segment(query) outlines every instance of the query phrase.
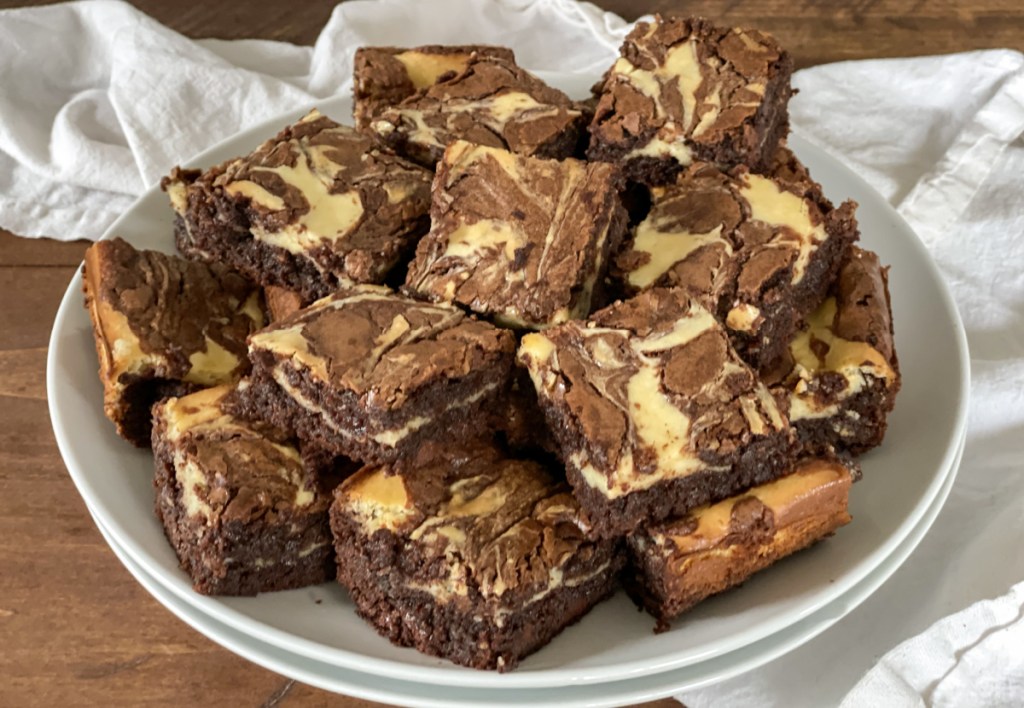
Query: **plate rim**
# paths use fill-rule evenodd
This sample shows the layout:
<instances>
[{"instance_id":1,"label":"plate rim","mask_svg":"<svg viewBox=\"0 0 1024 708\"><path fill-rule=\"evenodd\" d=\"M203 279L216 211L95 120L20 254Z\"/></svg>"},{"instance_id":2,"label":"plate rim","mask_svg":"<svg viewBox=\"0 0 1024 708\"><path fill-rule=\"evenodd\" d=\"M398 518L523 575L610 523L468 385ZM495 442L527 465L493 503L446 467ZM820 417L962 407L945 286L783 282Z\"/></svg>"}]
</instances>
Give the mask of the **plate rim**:
<instances>
[{"instance_id":1,"label":"plate rim","mask_svg":"<svg viewBox=\"0 0 1024 708\"><path fill-rule=\"evenodd\" d=\"M774 622L762 622L754 636L738 634L704 652L692 651L683 657L656 662L636 660L622 663L610 678L606 666L571 669L552 668L497 674L479 672L452 665L419 665L381 657L374 657L307 639L252 618L238 610L174 584L119 524L108 523L107 528L138 564L188 604L207 612L217 603L217 618L237 631L316 659L327 653L338 666L387 677L416 675L421 682L450 686L489 686L498 682L511 687L550 687L573 683L600 683L657 673L704 661L765 637L805 618L868 576L872 566L889 555L906 538L941 486L941 475L935 475L912 511L874 552L854 566L857 572L844 574L844 579L814 601ZM878 206L909 235L908 242L937 285L944 310L951 316L957 345L955 354L960 375L954 429L937 469L948 467L956 453L954 441L966 430L970 383L969 355L965 329L951 291L923 242L897 211L863 179L821 146L794 130L792 137L834 168L878 197ZM90 509L97 508L109 520L104 505L94 505L97 496L82 471L68 462L76 458L68 448L68 436L56 404L60 400L56 361L61 325L72 308L79 308L81 273L79 268L69 284L55 318L47 355L47 384L49 412L59 450L76 487ZM275 128L293 118L297 109L256 124L220 142L187 161L185 165L212 162L211 155L227 149L237 150L244 143L258 143L259 136L277 132ZM156 184L141 195L106 231L102 238L110 238L131 216L142 200L149 198L160 189ZM323 112L330 114L350 100L346 95L320 101Z\"/></svg>"}]
</instances>

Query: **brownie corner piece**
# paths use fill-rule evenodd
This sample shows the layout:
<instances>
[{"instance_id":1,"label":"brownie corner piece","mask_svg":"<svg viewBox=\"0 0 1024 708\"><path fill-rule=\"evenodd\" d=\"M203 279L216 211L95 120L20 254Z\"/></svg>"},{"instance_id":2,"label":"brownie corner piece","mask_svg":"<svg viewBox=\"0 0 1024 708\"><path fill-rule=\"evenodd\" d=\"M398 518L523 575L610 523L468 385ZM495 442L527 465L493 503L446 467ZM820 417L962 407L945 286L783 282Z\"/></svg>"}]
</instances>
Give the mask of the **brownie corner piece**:
<instances>
[{"instance_id":1,"label":"brownie corner piece","mask_svg":"<svg viewBox=\"0 0 1024 708\"><path fill-rule=\"evenodd\" d=\"M756 170L767 167L779 142L788 132L788 101L792 92L790 82L793 66L791 58L772 37L755 30L718 28L702 18L656 17L653 23L639 22L623 42L620 55L597 88L599 100L590 128L589 158L621 163L626 176L650 185L669 183L680 169L695 161L711 162L725 169L742 163Z\"/></svg>"},{"instance_id":2,"label":"brownie corner piece","mask_svg":"<svg viewBox=\"0 0 1024 708\"><path fill-rule=\"evenodd\" d=\"M548 423L557 440L571 485L597 535L623 534L782 475L794 451L792 430L768 389L734 351L724 330L710 312L680 289L653 289L594 313L588 321L575 321L523 337L518 356L529 372Z\"/></svg>"},{"instance_id":3,"label":"brownie corner piece","mask_svg":"<svg viewBox=\"0 0 1024 708\"><path fill-rule=\"evenodd\" d=\"M263 286L278 286L299 293L306 303L326 295L345 282L380 283L401 258L409 254L430 223L427 214L432 173L379 147L371 136L338 123L314 110L244 157L233 159L197 175L195 171L176 170L161 182L176 213L176 240L179 250L191 258L224 262Z\"/></svg>"},{"instance_id":4,"label":"brownie corner piece","mask_svg":"<svg viewBox=\"0 0 1024 708\"><path fill-rule=\"evenodd\" d=\"M254 370L241 402L250 417L262 419L296 433L305 443L367 463L389 461L412 453L421 442L439 434L456 438L471 437L488 424L487 410L507 388L514 358L515 339L512 333L476 319L451 305L425 303L397 294L381 286L348 286L250 337L250 357Z\"/></svg>"},{"instance_id":5,"label":"brownie corner piece","mask_svg":"<svg viewBox=\"0 0 1024 708\"><path fill-rule=\"evenodd\" d=\"M464 71L471 58L477 55L497 57L509 62L514 62L514 54L510 48L486 45L430 45L410 48L379 46L361 46L355 51L353 72L354 116L356 126L361 129L368 128L372 120L388 107L395 106L420 91Z\"/></svg>"},{"instance_id":6,"label":"brownie corner piece","mask_svg":"<svg viewBox=\"0 0 1024 708\"><path fill-rule=\"evenodd\" d=\"M575 155L583 129L584 114L580 107L562 92L549 86L505 57L474 53L461 71L422 89L399 104L385 109L371 122L369 129L396 152L426 166L434 166L448 145L457 139L484 145L503 148L522 155L559 159Z\"/></svg>"},{"instance_id":7,"label":"brownie corner piece","mask_svg":"<svg viewBox=\"0 0 1024 708\"><path fill-rule=\"evenodd\" d=\"M854 247L823 303L807 317L802 329L791 340L783 356L763 373L765 380L786 404L789 417L802 443L809 452L819 454L834 450L842 454L861 454L881 444L901 383L899 364L894 342L892 315L888 287L888 271L873 252Z\"/></svg>"},{"instance_id":8,"label":"brownie corner piece","mask_svg":"<svg viewBox=\"0 0 1024 708\"><path fill-rule=\"evenodd\" d=\"M848 510L849 494L856 472L845 464L830 458L808 458L801 461L779 479L752 488L722 501L695 509L685 515L642 529L628 538L629 568L624 574L624 585L635 601L657 619L659 630L667 629L670 621L706 598L741 584L753 575L778 561L823 539L851 521Z\"/></svg>"},{"instance_id":9,"label":"brownie corner piece","mask_svg":"<svg viewBox=\"0 0 1024 708\"><path fill-rule=\"evenodd\" d=\"M233 388L225 385L162 401L154 407L153 447L155 460L156 513L183 569L190 574L196 591L207 595L249 595L322 583L331 578L335 567L327 512L331 498L293 444L279 431L238 420L224 405Z\"/></svg>"},{"instance_id":10,"label":"brownie corner piece","mask_svg":"<svg viewBox=\"0 0 1024 708\"><path fill-rule=\"evenodd\" d=\"M223 266L193 262L155 251L139 250L119 237L94 243L85 253L83 268L84 303L90 317L99 364L99 375L104 388L104 413L114 424L120 436L141 447L149 447L151 426L150 408L157 400L170 395L181 395L199 387L231 382L247 371L246 337L264 325L259 288Z\"/></svg>"},{"instance_id":11,"label":"brownie corner piece","mask_svg":"<svg viewBox=\"0 0 1024 708\"><path fill-rule=\"evenodd\" d=\"M624 560L618 540L593 540L586 535L577 504L567 487L538 462L506 457L486 446L450 448L415 465L366 467L337 488L331 510L331 523L338 555L338 580L348 589L360 615L394 643L478 669L512 670L522 658L539 649L613 591Z\"/></svg>"},{"instance_id":12,"label":"brownie corner piece","mask_svg":"<svg viewBox=\"0 0 1024 708\"><path fill-rule=\"evenodd\" d=\"M451 301L508 326L537 329L589 314L595 290L602 284L612 250L617 248L628 223L620 198L618 173L611 165L566 159L558 161L513 154L505 150L458 141L449 146L439 164L435 185L431 232L421 240L407 277L406 288L431 301Z\"/></svg>"}]
</instances>

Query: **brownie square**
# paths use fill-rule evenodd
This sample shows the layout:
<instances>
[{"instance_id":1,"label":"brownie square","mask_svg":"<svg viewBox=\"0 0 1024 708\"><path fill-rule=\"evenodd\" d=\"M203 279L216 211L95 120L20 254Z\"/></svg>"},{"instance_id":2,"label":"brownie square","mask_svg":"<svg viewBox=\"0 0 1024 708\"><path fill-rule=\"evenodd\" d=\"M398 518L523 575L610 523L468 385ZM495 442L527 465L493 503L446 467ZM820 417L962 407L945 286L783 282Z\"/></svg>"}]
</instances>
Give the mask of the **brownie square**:
<instances>
[{"instance_id":1,"label":"brownie square","mask_svg":"<svg viewBox=\"0 0 1024 708\"><path fill-rule=\"evenodd\" d=\"M509 60L499 57L476 54L471 57L461 72L421 90L398 105L384 110L370 124L370 129L397 152L423 165L433 167L449 144L459 139L478 144L505 149L523 155L559 159L571 156L576 150L584 124L584 113L564 93L550 87Z\"/></svg>"},{"instance_id":2,"label":"brownie square","mask_svg":"<svg viewBox=\"0 0 1024 708\"><path fill-rule=\"evenodd\" d=\"M791 95L790 78L793 67L790 57L770 36L754 30L718 28L701 18L656 18L653 23L639 22L625 39L618 59L595 89L600 98L590 127L589 159L620 162L627 177L651 185L668 184L679 170L695 161L712 162L724 168L744 164L758 171L767 167L780 140L788 133L788 101Z\"/></svg>"},{"instance_id":3,"label":"brownie square","mask_svg":"<svg viewBox=\"0 0 1024 708\"><path fill-rule=\"evenodd\" d=\"M478 669L511 670L525 656L537 650L613 591L623 561L618 540L588 540L577 504L566 485L538 462L504 457L488 447L424 451L423 459L404 467L366 467L337 488L330 514L338 560L338 580L348 589L359 614L394 643Z\"/></svg>"},{"instance_id":4,"label":"brownie square","mask_svg":"<svg viewBox=\"0 0 1024 708\"><path fill-rule=\"evenodd\" d=\"M308 468L296 447L279 432L267 426L245 423L229 413L225 403L233 387L219 386L178 398L170 398L154 406L153 446L156 468L156 512L184 570L191 576L196 592L212 595L247 595L323 583L334 575L334 557L327 513L331 490L318 482L316 471Z\"/></svg>"},{"instance_id":5,"label":"brownie square","mask_svg":"<svg viewBox=\"0 0 1024 708\"><path fill-rule=\"evenodd\" d=\"M408 454L422 442L441 435L454 440L483 430L488 420L486 413L506 390L514 357L515 341L513 333L472 318L454 306L423 303L395 294L381 286L348 286L250 337L251 380L239 394L239 410L246 418L261 419L293 432L311 446L368 463L389 461Z\"/></svg>"},{"instance_id":6,"label":"brownie square","mask_svg":"<svg viewBox=\"0 0 1024 708\"><path fill-rule=\"evenodd\" d=\"M411 252L420 236L427 230L431 172L378 148L370 136L340 125L314 110L249 155L214 167L204 173L176 169L161 182L177 215L175 231L179 251L192 258L224 262L263 286L279 286L298 293L306 304L331 292L342 282L380 283L401 258Z\"/></svg>"},{"instance_id":7,"label":"brownie square","mask_svg":"<svg viewBox=\"0 0 1024 708\"><path fill-rule=\"evenodd\" d=\"M849 522L848 499L855 473L845 465L831 459L809 459L801 462L787 475L715 504L695 509L686 515L639 531L627 538L631 568L624 574L625 585L635 600L658 620L658 630L667 629L669 621L709 596L739 585L757 572L770 566L780 559L815 543Z\"/></svg>"},{"instance_id":8,"label":"brownie square","mask_svg":"<svg viewBox=\"0 0 1024 708\"><path fill-rule=\"evenodd\" d=\"M412 48L384 47L361 47L356 50L354 60L354 116L357 128L364 129L385 109L396 105L420 91L463 72L475 55L496 57L514 64L514 55L511 49L486 45L465 45L447 46L431 45Z\"/></svg>"},{"instance_id":9,"label":"brownie square","mask_svg":"<svg viewBox=\"0 0 1024 708\"><path fill-rule=\"evenodd\" d=\"M855 247L823 304L810 315L781 358L765 372L764 378L783 405L803 445L812 453L820 454L833 451L858 455L881 444L901 381L898 360L894 345L892 319L887 281L887 268L882 267L877 255Z\"/></svg>"},{"instance_id":10,"label":"brownie square","mask_svg":"<svg viewBox=\"0 0 1024 708\"><path fill-rule=\"evenodd\" d=\"M524 328L540 328L589 314L595 288L606 270L611 250L617 246L626 227L627 216L620 202L615 171L609 164L546 160L512 154L504 150L457 141L446 150L435 181L430 233L421 240L406 280L407 289L431 301L452 301L505 325Z\"/></svg>"},{"instance_id":11,"label":"brownie square","mask_svg":"<svg viewBox=\"0 0 1024 708\"><path fill-rule=\"evenodd\" d=\"M802 318L817 307L858 235L854 202L846 202L837 209L822 195L820 186L788 170L781 179L755 174L743 166L725 174L707 163L696 163L680 174L672 184L652 189L652 208L614 259L613 276L627 294L653 287L681 287L697 298L723 322L737 350L751 366L759 369L778 359Z\"/></svg>"},{"instance_id":12,"label":"brownie square","mask_svg":"<svg viewBox=\"0 0 1024 708\"><path fill-rule=\"evenodd\" d=\"M104 411L122 437L140 447L150 446L151 405L165 396L184 394L199 387L234 381L247 370L246 337L264 324L258 288L222 265L197 263L154 251L138 250L119 237L94 243L85 253L83 268L84 303L91 320L99 364L99 375L104 388Z\"/></svg>"},{"instance_id":13,"label":"brownie square","mask_svg":"<svg viewBox=\"0 0 1024 708\"><path fill-rule=\"evenodd\" d=\"M622 534L771 480L784 473L792 453L792 431L769 391L732 349L726 333L711 313L681 290L654 289L595 313L587 322L575 321L523 337L518 358L528 369L549 425L558 443L571 485L596 533L602 536Z\"/></svg>"}]
</instances>

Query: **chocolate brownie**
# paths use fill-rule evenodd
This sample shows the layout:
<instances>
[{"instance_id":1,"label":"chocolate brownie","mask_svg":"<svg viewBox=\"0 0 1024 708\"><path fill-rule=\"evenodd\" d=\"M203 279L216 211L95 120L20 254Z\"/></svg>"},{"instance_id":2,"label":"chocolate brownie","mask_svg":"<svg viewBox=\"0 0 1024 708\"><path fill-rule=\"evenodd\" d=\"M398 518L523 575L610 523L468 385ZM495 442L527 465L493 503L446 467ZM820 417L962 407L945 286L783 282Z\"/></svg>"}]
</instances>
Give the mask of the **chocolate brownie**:
<instances>
[{"instance_id":1,"label":"chocolate brownie","mask_svg":"<svg viewBox=\"0 0 1024 708\"><path fill-rule=\"evenodd\" d=\"M292 432L314 447L369 463L391 461L414 450L423 441L442 435L451 440L484 429L490 417L486 413L506 390L514 357L514 334L473 318L453 306L423 303L393 293L381 286L348 286L250 337L249 353L254 369L248 386L239 393L239 411L248 418L264 420Z\"/></svg>"},{"instance_id":2,"label":"chocolate brownie","mask_svg":"<svg viewBox=\"0 0 1024 708\"><path fill-rule=\"evenodd\" d=\"M377 147L372 137L340 125L314 110L249 155L214 167L204 173L177 169L161 182L177 215L175 231L178 249L190 258L224 262L263 286L280 286L299 294L306 304L333 291L341 282L380 283L401 258L410 253L428 226L429 195L432 173Z\"/></svg>"},{"instance_id":3,"label":"chocolate brownie","mask_svg":"<svg viewBox=\"0 0 1024 708\"><path fill-rule=\"evenodd\" d=\"M289 316L303 307L302 297L297 293L278 286L268 286L263 289L267 312L271 322L277 322Z\"/></svg>"},{"instance_id":4,"label":"chocolate brownie","mask_svg":"<svg viewBox=\"0 0 1024 708\"><path fill-rule=\"evenodd\" d=\"M786 409L801 441L810 452L819 453L835 450L844 453L860 454L880 444L901 383L898 360L895 349L886 268L882 267L876 254L855 247L823 304L811 314L782 357L764 373L765 380Z\"/></svg>"},{"instance_id":5,"label":"chocolate brownie","mask_svg":"<svg viewBox=\"0 0 1024 708\"><path fill-rule=\"evenodd\" d=\"M224 403L233 388L225 385L166 400L154 406L153 448L156 462L156 512L183 568L191 576L196 592L213 595L247 595L322 583L334 576L334 557L328 520L330 490L318 482L316 471L308 468L294 445L273 428L243 422L227 412Z\"/></svg>"},{"instance_id":6,"label":"chocolate brownie","mask_svg":"<svg viewBox=\"0 0 1024 708\"><path fill-rule=\"evenodd\" d=\"M365 129L384 109L397 105L417 92L456 75L465 70L471 58L476 55L496 57L514 64L514 52L508 48L485 45L463 45L449 46L431 45L412 48L382 47L361 47L356 50L354 60L354 119L358 128Z\"/></svg>"},{"instance_id":7,"label":"chocolate brownie","mask_svg":"<svg viewBox=\"0 0 1024 708\"><path fill-rule=\"evenodd\" d=\"M392 642L478 669L511 670L525 656L539 649L613 591L623 560L618 540L588 540L577 504L564 482L557 482L544 466L529 460L506 458L486 447L421 451L421 460L400 469L387 466L363 468L338 488L330 511L338 561L338 579L348 590L360 615Z\"/></svg>"},{"instance_id":8,"label":"chocolate brownie","mask_svg":"<svg viewBox=\"0 0 1024 708\"><path fill-rule=\"evenodd\" d=\"M431 214L432 230L420 243L406 280L407 289L431 301L452 301L505 325L524 328L540 328L589 314L595 287L603 278L612 249L616 248L626 227L627 216L620 202L614 168L608 164L547 160L512 154L504 150L457 141L446 150L435 181Z\"/></svg>"},{"instance_id":9,"label":"chocolate brownie","mask_svg":"<svg viewBox=\"0 0 1024 708\"><path fill-rule=\"evenodd\" d=\"M836 210L822 194L819 186L788 171L782 180L751 173L743 166L725 174L707 163L696 163L680 174L671 185L652 189L652 208L614 259L613 277L627 294L651 287L683 287L722 320L737 350L749 364L758 369L779 358L801 320L820 303L858 234L854 202L846 202Z\"/></svg>"},{"instance_id":10,"label":"chocolate brownie","mask_svg":"<svg viewBox=\"0 0 1024 708\"><path fill-rule=\"evenodd\" d=\"M197 388L235 380L247 371L246 337L264 324L258 288L222 265L197 263L154 251L138 250L120 238L96 242L86 251L83 266L84 303L91 319L104 393L104 411L122 437L140 447L149 447L151 426L150 408L155 401L170 395L181 395Z\"/></svg>"},{"instance_id":11,"label":"chocolate brownie","mask_svg":"<svg viewBox=\"0 0 1024 708\"><path fill-rule=\"evenodd\" d=\"M583 128L583 112L564 93L552 88L508 60L495 56L477 55L470 57L465 68L457 74L421 90L398 105L384 110L370 125L370 129L399 153L421 164L432 167L441 158L446 146L458 139L492 147L503 148L522 155L561 159L574 154Z\"/></svg>"},{"instance_id":12,"label":"chocolate brownie","mask_svg":"<svg viewBox=\"0 0 1024 708\"><path fill-rule=\"evenodd\" d=\"M625 39L619 57L595 89L600 98L590 128L589 159L619 162L628 178L653 185L670 183L679 170L695 161L707 161L726 168L742 164L757 170L766 169L780 140L787 135L792 60L772 37L754 30L717 28L702 18L658 18L653 23L639 22Z\"/></svg>"},{"instance_id":13,"label":"chocolate brownie","mask_svg":"<svg viewBox=\"0 0 1024 708\"><path fill-rule=\"evenodd\" d=\"M679 289L653 289L595 313L587 322L575 321L523 337L518 357L528 368L550 428L559 445L570 483L595 531L602 536L628 533L643 524L654 523L783 475L793 450L792 431L769 391L730 346L726 332L707 309Z\"/></svg>"},{"instance_id":14,"label":"chocolate brownie","mask_svg":"<svg viewBox=\"0 0 1024 708\"><path fill-rule=\"evenodd\" d=\"M851 520L848 510L849 491L854 478L850 468L834 460L811 459L803 461L786 476L712 505L693 510L685 516L638 531L627 539L631 566L623 578L631 595L658 620L658 629L668 629L668 621L710 596L742 583L755 573L783 558L824 538Z\"/></svg>"}]
</instances>

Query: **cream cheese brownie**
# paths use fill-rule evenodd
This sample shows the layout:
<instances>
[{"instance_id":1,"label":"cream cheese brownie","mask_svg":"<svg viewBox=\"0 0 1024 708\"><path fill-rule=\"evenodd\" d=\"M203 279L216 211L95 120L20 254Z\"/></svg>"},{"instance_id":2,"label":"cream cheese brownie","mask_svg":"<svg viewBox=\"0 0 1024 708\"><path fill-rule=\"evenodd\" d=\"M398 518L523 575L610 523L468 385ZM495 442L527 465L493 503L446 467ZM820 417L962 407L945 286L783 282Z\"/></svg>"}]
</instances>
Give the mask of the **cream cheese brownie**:
<instances>
[{"instance_id":1,"label":"cream cheese brownie","mask_svg":"<svg viewBox=\"0 0 1024 708\"><path fill-rule=\"evenodd\" d=\"M85 253L83 272L84 303L90 317L99 363L99 375L104 388L104 414L113 422L119 435L141 448L150 446L151 404L166 396L184 394L196 388L234 381L247 370L246 337L264 324L258 288L222 265L197 263L154 251L138 250L119 237L94 243Z\"/></svg>"},{"instance_id":2,"label":"cream cheese brownie","mask_svg":"<svg viewBox=\"0 0 1024 708\"><path fill-rule=\"evenodd\" d=\"M616 248L626 227L627 216L620 200L614 169L608 164L545 160L512 154L504 150L457 141L446 150L435 180L430 233L421 240L406 280L406 289L431 301L451 301L508 326L537 329L588 315L596 286L603 279L611 251Z\"/></svg>"},{"instance_id":3,"label":"cream cheese brownie","mask_svg":"<svg viewBox=\"0 0 1024 708\"><path fill-rule=\"evenodd\" d=\"M639 22L622 44L621 55L595 89L600 98L590 127L589 159L620 162L627 177L651 185L669 183L679 170L695 161L708 161L726 169L743 163L758 171L767 167L779 141L788 133L788 106L792 60L770 36L754 30L716 28L704 19L658 18L652 23Z\"/></svg>"},{"instance_id":4,"label":"cream cheese brownie","mask_svg":"<svg viewBox=\"0 0 1024 708\"><path fill-rule=\"evenodd\" d=\"M179 398L169 398L154 407L153 447L156 465L156 512L184 570L191 576L196 592L213 595L247 595L322 583L334 576L334 557L328 518L331 489L318 481L316 471L307 467L295 446L272 427L245 423L228 413L224 404L233 387L226 385L207 389Z\"/></svg>"},{"instance_id":5,"label":"cream cheese brownie","mask_svg":"<svg viewBox=\"0 0 1024 708\"><path fill-rule=\"evenodd\" d=\"M391 461L414 450L422 442L440 434L455 439L487 427L488 412L506 391L514 357L515 335L469 316L454 306L428 304L397 295L380 286L348 286L251 336L249 343L253 372L248 385L239 394L239 412L247 418L261 419L293 432L306 444L368 463Z\"/></svg>"},{"instance_id":6,"label":"cream cheese brownie","mask_svg":"<svg viewBox=\"0 0 1024 708\"><path fill-rule=\"evenodd\" d=\"M801 462L787 475L720 502L693 510L684 516L638 531L627 539L631 567L624 575L625 586L635 600L657 619L659 630L667 629L669 621L706 598L742 583L757 572L831 534L851 520L848 510L849 493L854 476L850 468L834 460L810 459Z\"/></svg>"},{"instance_id":7,"label":"cream cheese brownie","mask_svg":"<svg viewBox=\"0 0 1024 708\"><path fill-rule=\"evenodd\" d=\"M389 466L364 468L337 488L330 514L338 558L338 580L348 589L360 615L392 642L478 669L511 670L525 656L539 649L613 591L623 560L617 540L589 540L576 503L567 486L537 462L504 457L485 446L432 454L398 470Z\"/></svg>"},{"instance_id":8,"label":"cream cheese brownie","mask_svg":"<svg viewBox=\"0 0 1024 708\"><path fill-rule=\"evenodd\" d=\"M459 139L482 145L506 149L522 155L560 159L574 154L583 128L583 112L563 93L550 87L510 61L499 57L475 54L459 74L424 88L398 105L384 110L370 125L370 129L397 152L421 164L432 167L440 160L447 145Z\"/></svg>"},{"instance_id":9,"label":"cream cheese brownie","mask_svg":"<svg viewBox=\"0 0 1024 708\"><path fill-rule=\"evenodd\" d=\"M754 368L762 368L779 357L799 324L821 301L858 234L854 202L846 202L837 209L822 195L819 186L792 173L779 180L753 173L742 167L727 174L703 162L683 171L671 185L652 189L652 209L637 227L614 260L613 277L628 294L652 287L683 287L722 320L737 350Z\"/></svg>"},{"instance_id":10,"label":"cream cheese brownie","mask_svg":"<svg viewBox=\"0 0 1024 708\"><path fill-rule=\"evenodd\" d=\"M886 268L881 267L877 254L855 247L823 304L808 317L803 329L793 338L782 358L764 373L765 380L783 403L803 445L810 451L820 453L833 450L859 455L880 444L886 431L888 414L892 411L901 382L897 355L895 350Z\"/></svg>"},{"instance_id":11,"label":"cream cheese brownie","mask_svg":"<svg viewBox=\"0 0 1024 708\"><path fill-rule=\"evenodd\" d=\"M602 536L628 533L643 524L654 523L784 474L792 451L792 431L769 391L730 346L727 335L711 313L681 290L653 289L597 312L586 322L576 321L523 337L518 358L527 367L551 430L558 442L570 484L595 531Z\"/></svg>"},{"instance_id":12,"label":"cream cheese brownie","mask_svg":"<svg viewBox=\"0 0 1024 708\"><path fill-rule=\"evenodd\" d=\"M427 230L432 173L377 147L372 137L340 125L314 110L249 155L214 167L204 173L177 169L161 182L176 213L176 239L179 250L190 258L224 262L261 285L282 287L300 294L306 304L333 291L341 282L380 283L400 259L412 251L418 238Z\"/></svg>"},{"instance_id":13,"label":"cream cheese brownie","mask_svg":"<svg viewBox=\"0 0 1024 708\"><path fill-rule=\"evenodd\" d=\"M486 45L462 45L448 46L430 45L411 48L385 47L361 47L356 50L354 60L354 117L357 128L364 129L386 108L397 105L417 92L463 72L474 55L495 57L514 64L514 55L511 49Z\"/></svg>"}]
</instances>

